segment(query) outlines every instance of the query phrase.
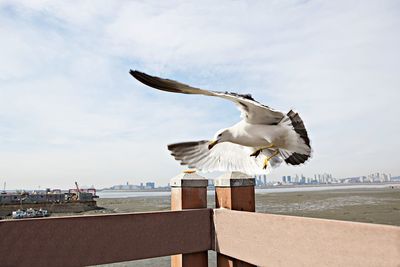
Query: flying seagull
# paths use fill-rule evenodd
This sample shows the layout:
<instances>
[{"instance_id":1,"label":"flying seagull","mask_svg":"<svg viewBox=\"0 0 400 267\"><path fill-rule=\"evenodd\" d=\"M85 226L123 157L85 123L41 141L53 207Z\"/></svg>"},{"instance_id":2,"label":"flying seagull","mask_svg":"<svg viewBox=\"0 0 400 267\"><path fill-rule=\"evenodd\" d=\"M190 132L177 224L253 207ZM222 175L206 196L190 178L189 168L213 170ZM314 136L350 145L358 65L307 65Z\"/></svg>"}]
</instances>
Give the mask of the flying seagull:
<instances>
[{"instance_id":1,"label":"flying seagull","mask_svg":"<svg viewBox=\"0 0 400 267\"><path fill-rule=\"evenodd\" d=\"M144 84L163 91L186 94L197 94L218 97L229 100L236 104L240 111L242 120L230 127L219 130L212 140L206 140L177 143L168 145L171 155L183 165L206 172L217 171L238 171L250 174L262 174L284 161L291 165L300 165L307 161L311 155L310 141L303 122L298 113L291 110L286 114L264 105L254 100L250 94L241 94L229 92L222 92L200 89L172 80L152 76L136 70L129 70L132 76Z\"/></svg>"}]
</instances>

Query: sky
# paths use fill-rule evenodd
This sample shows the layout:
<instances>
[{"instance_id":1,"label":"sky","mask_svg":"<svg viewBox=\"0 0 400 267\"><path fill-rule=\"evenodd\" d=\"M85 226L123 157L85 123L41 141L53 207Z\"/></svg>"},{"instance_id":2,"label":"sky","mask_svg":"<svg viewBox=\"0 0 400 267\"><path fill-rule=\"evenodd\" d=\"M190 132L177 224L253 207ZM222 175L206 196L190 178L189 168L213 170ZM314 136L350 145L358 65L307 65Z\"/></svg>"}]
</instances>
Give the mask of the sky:
<instances>
[{"instance_id":1,"label":"sky","mask_svg":"<svg viewBox=\"0 0 400 267\"><path fill-rule=\"evenodd\" d=\"M313 149L313 158L302 166L282 166L267 175L269 180L279 180L282 175L329 173L338 178L366 175L377 171L400 175L399 152L400 48L400 1L138 1L0 1L0 183L7 182L7 188L72 188L74 182L99 188L127 182L134 184L153 180L158 185L165 185L184 168L170 156L166 146L175 142L210 139L218 129L230 126L238 121L240 113L231 102L209 97L173 94L154 90L141 84L129 75L129 70L134 69L208 89L252 94L255 99L271 107L286 112L293 108L299 112L307 128ZM218 174L202 174L209 178Z\"/></svg>"}]
</instances>

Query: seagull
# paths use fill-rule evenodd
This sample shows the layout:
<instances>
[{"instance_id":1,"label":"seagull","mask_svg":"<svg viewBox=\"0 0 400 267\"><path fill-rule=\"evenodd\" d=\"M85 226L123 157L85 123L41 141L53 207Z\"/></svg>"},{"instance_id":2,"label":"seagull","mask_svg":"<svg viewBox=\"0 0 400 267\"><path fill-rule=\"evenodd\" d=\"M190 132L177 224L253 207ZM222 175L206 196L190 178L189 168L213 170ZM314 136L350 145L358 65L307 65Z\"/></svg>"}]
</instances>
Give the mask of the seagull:
<instances>
[{"instance_id":1,"label":"seagull","mask_svg":"<svg viewBox=\"0 0 400 267\"><path fill-rule=\"evenodd\" d=\"M283 162L290 165L299 165L305 163L311 156L312 151L309 138L303 122L298 113L292 110L286 113L273 109L254 100L250 94L241 94L229 92L212 91L193 87L173 80L152 76L136 70L130 70L130 74L141 83L159 90L176 93L189 94L195 94L222 98L234 102L241 112L241 120L234 125L217 131L213 139L178 143L167 145L172 155L182 165L186 165L190 168L204 172L223 171L236 171L255 175L265 173L278 166Z\"/></svg>"}]
</instances>

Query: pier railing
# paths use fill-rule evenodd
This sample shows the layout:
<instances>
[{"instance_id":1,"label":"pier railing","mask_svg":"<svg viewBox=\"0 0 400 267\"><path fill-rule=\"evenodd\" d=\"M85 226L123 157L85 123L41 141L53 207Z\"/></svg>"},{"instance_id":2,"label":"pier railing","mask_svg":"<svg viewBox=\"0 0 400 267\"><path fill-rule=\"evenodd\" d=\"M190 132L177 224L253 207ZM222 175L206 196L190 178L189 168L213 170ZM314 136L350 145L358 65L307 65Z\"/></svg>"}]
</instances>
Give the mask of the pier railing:
<instances>
[{"instance_id":1,"label":"pier railing","mask_svg":"<svg viewBox=\"0 0 400 267\"><path fill-rule=\"evenodd\" d=\"M254 181L236 174L222 177L216 181L216 209L205 209L206 184L202 178L194 174L184 174L171 181L172 211L64 217L18 220L14 221L6 220L0 221L0 266L83 266L135 260L172 255L171 265L175 267L180 266L208 266L207 250L218 251L217 266L400 266L400 227L383 225L254 213Z\"/></svg>"}]
</instances>

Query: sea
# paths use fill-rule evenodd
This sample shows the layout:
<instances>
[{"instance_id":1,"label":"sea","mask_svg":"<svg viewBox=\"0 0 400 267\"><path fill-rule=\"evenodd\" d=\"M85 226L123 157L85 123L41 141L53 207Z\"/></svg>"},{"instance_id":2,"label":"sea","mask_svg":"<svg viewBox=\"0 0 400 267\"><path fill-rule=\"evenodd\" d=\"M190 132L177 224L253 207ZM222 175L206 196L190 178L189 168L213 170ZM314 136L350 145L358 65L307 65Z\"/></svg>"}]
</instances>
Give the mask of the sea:
<instances>
[{"instance_id":1,"label":"sea","mask_svg":"<svg viewBox=\"0 0 400 267\"><path fill-rule=\"evenodd\" d=\"M357 189L363 189L386 188L392 186L399 186L399 184L397 183L392 184L387 183L383 184L375 184L343 185L330 185L308 186L279 187L265 188L256 188L256 194L276 193L295 192L319 191L334 190ZM97 191L97 195L101 198L118 198L141 197L149 197L170 196L172 192L168 191L130 191L108 190L102 191ZM215 194L214 190L210 190L206 193L209 195L213 195Z\"/></svg>"}]
</instances>

